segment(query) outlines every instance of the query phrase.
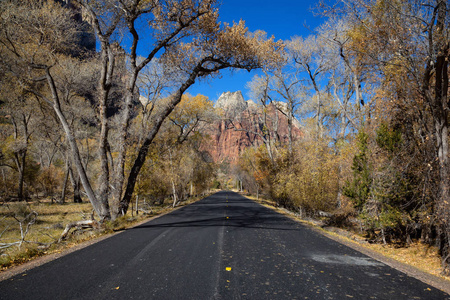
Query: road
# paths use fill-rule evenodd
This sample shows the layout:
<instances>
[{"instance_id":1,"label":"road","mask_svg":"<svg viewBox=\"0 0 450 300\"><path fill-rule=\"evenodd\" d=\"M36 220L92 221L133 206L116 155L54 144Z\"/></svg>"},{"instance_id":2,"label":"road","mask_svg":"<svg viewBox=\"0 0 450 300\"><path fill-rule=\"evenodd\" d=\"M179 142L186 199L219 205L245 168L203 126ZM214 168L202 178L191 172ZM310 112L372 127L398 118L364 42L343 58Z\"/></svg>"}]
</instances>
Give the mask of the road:
<instances>
[{"instance_id":1,"label":"road","mask_svg":"<svg viewBox=\"0 0 450 300\"><path fill-rule=\"evenodd\" d=\"M259 299L450 299L449 295L334 241L286 217L232 192L220 192L198 202L102 241L4 281L0 282L0 299Z\"/></svg>"}]
</instances>

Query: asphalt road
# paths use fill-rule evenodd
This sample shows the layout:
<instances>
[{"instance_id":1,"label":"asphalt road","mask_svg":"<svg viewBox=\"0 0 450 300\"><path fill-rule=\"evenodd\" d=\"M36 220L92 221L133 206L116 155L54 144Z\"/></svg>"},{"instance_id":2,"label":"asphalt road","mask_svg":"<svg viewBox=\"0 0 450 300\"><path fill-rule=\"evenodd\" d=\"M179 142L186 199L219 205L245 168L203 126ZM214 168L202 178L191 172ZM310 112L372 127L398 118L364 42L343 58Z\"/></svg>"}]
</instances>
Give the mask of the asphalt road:
<instances>
[{"instance_id":1,"label":"asphalt road","mask_svg":"<svg viewBox=\"0 0 450 300\"><path fill-rule=\"evenodd\" d=\"M0 299L259 299L450 299L449 295L389 267L358 252L327 238L288 218L232 192L221 192L137 227L124 232L4 281L0 282Z\"/></svg>"}]
</instances>

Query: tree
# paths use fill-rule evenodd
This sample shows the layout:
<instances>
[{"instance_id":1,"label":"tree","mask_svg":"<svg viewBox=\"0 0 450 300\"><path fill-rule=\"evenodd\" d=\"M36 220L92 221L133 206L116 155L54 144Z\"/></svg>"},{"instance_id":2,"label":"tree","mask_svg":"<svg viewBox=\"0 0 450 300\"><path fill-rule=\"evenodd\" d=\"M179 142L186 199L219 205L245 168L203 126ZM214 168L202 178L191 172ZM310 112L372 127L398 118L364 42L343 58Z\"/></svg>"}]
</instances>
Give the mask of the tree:
<instances>
[{"instance_id":1,"label":"tree","mask_svg":"<svg viewBox=\"0 0 450 300\"><path fill-rule=\"evenodd\" d=\"M319 138L322 137L323 131L323 115L322 111L323 103L323 91L320 82L320 78L328 69L330 67L325 56L321 54L324 50L324 46L321 40L312 35L305 39L298 37L292 38L288 43L287 48L296 66L301 69L302 72L306 72L308 80L315 94L316 102L316 111L315 115L317 127L317 133Z\"/></svg>"},{"instance_id":2,"label":"tree","mask_svg":"<svg viewBox=\"0 0 450 300\"><path fill-rule=\"evenodd\" d=\"M25 199L24 190L25 177L29 160L29 154L31 137L34 132L35 127L33 123L36 123L37 116L32 111L37 108L26 92L6 75L1 84L2 90L6 93L1 96L2 106L1 104L2 114L8 122L10 128L9 133L2 146L2 150L4 163L2 164L18 172L19 175L17 189L17 198L21 201ZM13 163L6 162L9 158Z\"/></svg>"},{"instance_id":3,"label":"tree","mask_svg":"<svg viewBox=\"0 0 450 300\"><path fill-rule=\"evenodd\" d=\"M275 102L275 105L278 110L287 117L288 129L288 145L289 153L292 154L293 152L293 144L294 140L293 133L293 128L294 124L299 124L295 116L296 111L302 103L304 99L304 93L302 84L302 80L298 78L298 74L294 73L290 73L284 72L280 70L273 75L273 79L272 90L275 91L277 96L282 98L283 102L279 101Z\"/></svg>"},{"instance_id":4,"label":"tree","mask_svg":"<svg viewBox=\"0 0 450 300\"><path fill-rule=\"evenodd\" d=\"M87 196L101 220L109 219L112 215L109 204L110 178L113 178L113 219L120 213L126 213L140 169L145 161L148 149L165 120L181 100L184 93L197 79L212 75L225 68L241 68L249 70L269 64L278 58L277 50L283 45L267 38L261 32L249 33L243 22L231 26L218 24L214 1L114 1L75 1L89 18L101 45L99 81L94 102L97 106L100 126L99 145L100 172L97 193L83 163L79 149L80 143L69 121L66 109L71 107L63 102L62 83L58 81L58 74L63 74L68 64L76 64L75 59L66 54L72 52L80 24L75 22L73 16L75 12L51 1L37 3L30 1L19 4L12 0L3 2L2 45L2 58L6 66L5 71L19 82L25 90L43 100L53 108L64 131L71 149L73 164L76 168ZM153 124L143 138L138 155L127 177L126 189L123 194L125 179L124 169L130 123L136 94L136 80L141 70L157 57L162 67L176 72L178 78L173 78L171 93L165 105L152 119ZM111 99L111 87L119 83L125 79L125 92L116 106L120 117L116 147L118 154L114 163L117 167L113 170L112 156L108 154L111 147L109 129L108 103ZM137 58L137 49L140 38L138 24L146 24L153 46L147 51L148 55L140 62ZM125 69L125 54L114 38L120 28L129 31L132 41L128 64Z\"/></svg>"},{"instance_id":5,"label":"tree","mask_svg":"<svg viewBox=\"0 0 450 300\"><path fill-rule=\"evenodd\" d=\"M259 137L262 141L266 149L269 159L270 157L271 165L275 165L275 160L276 144L279 140L278 135L278 110L273 105L269 95L270 91L270 77L268 72L264 72L264 76L255 75L247 85L254 99L257 99L257 101L260 106L256 111L250 113L254 115L252 118L252 126L255 128L248 129L240 124L236 127L236 121L241 123L239 119L235 120L231 120L231 126L237 131L245 131ZM246 119L250 116L242 115L240 119Z\"/></svg>"},{"instance_id":6,"label":"tree","mask_svg":"<svg viewBox=\"0 0 450 300\"><path fill-rule=\"evenodd\" d=\"M150 147L148 158L137 180L137 192L139 197L147 195L161 202L164 198L169 196L173 197L172 205L176 206L189 195L201 193L208 188L212 177L214 176L213 165L203 153L199 151L200 142L204 137L201 130L214 116L213 103L206 97L202 95L192 96L185 94L180 103L169 116L164 123L158 135ZM131 130L131 140L137 143L141 140L141 130ZM165 100L155 102L154 111L164 108ZM142 122L135 122L130 128L141 128ZM129 163L133 162L135 158L131 157ZM134 156L139 149L135 150Z\"/></svg>"},{"instance_id":7,"label":"tree","mask_svg":"<svg viewBox=\"0 0 450 300\"><path fill-rule=\"evenodd\" d=\"M152 142L163 122L181 100L184 93L197 79L212 75L225 68L241 68L249 70L274 63L280 59L276 51L282 47L281 41L276 43L271 39L266 39L265 34L260 32L249 34L243 22L220 29L217 24L217 15L213 14L209 20L201 25L207 25L199 39L192 43L184 43L177 45L180 47L170 47L163 57L167 65L181 72L182 82L171 96L166 106L155 118L154 126L148 133L142 144L137 158L129 174L126 189L121 201L119 211L126 212L134 187L138 173L144 162L149 146Z\"/></svg>"},{"instance_id":8,"label":"tree","mask_svg":"<svg viewBox=\"0 0 450 300\"><path fill-rule=\"evenodd\" d=\"M26 1L20 4L15 1L3 1L2 6L1 43L3 65L8 76L12 76L16 81L26 92L30 93L43 100L54 109L59 121L63 128L72 150L75 164L86 192L91 199L95 199L95 194L89 180L82 162L74 134L62 109L61 95L58 90L54 75L63 64L58 63L65 59L70 59L63 53L69 53L77 46L73 43L76 38L78 30L82 30L79 23L74 21L73 12L52 1L47 1L40 3L32 1ZM104 216L104 210L96 201L92 201L94 207L100 216Z\"/></svg>"},{"instance_id":9,"label":"tree","mask_svg":"<svg viewBox=\"0 0 450 300\"><path fill-rule=\"evenodd\" d=\"M369 136L364 131L360 131L357 138L358 152L355 156L353 160L352 170L353 172L353 177L351 181L347 181L344 187L343 191L344 195L352 199L354 207L360 212L361 212L365 205L370 195L371 184L372 182L371 173L371 169L368 150L368 140Z\"/></svg>"}]
</instances>

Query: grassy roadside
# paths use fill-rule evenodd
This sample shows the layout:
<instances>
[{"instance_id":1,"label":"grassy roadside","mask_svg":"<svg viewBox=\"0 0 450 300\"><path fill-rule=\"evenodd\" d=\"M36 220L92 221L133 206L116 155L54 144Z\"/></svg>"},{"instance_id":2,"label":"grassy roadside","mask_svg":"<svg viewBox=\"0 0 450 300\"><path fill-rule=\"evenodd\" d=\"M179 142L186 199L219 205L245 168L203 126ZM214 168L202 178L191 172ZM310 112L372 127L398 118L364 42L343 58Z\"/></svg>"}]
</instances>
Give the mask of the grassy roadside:
<instances>
[{"instance_id":1,"label":"grassy roadside","mask_svg":"<svg viewBox=\"0 0 450 300\"><path fill-rule=\"evenodd\" d=\"M29 202L14 202L0 205L0 272L25 263L42 256L59 253L85 242L119 231L135 226L152 218L172 211L180 207L190 204L204 197L193 197L173 208L170 201L160 206L148 207L145 213L141 211L138 215L130 209L126 215L106 224L100 229L94 229L72 230L68 238L59 243L58 240L67 224L75 221L90 220L92 212L92 205L88 202L79 204L75 203L56 204L48 200L44 200Z\"/></svg>"},{"instance_id":2,"label":"grassy roadside","mask_svg":"<svg viewBox=\"0 0 450 300\"><path fill-rule=\"evenodd\" d=\"M294 213L283 208L276 207L274 202L266 199L256 199L256 197L250 196L245 196L263 205L287 216L295 220L321 231L327 235L336 237L336 238L369 250L372 251L401 263L414 267L424 272L432 275L444 280L450 285L450 277L441 275L441 259L438 253L438 249L418 242L411 244L406 247L397 247L393 245L371 244L367 242L363 236L352 232L337 228L320 226L320 223L313 220L304 220Z\"/></svg>"}]
</instances>

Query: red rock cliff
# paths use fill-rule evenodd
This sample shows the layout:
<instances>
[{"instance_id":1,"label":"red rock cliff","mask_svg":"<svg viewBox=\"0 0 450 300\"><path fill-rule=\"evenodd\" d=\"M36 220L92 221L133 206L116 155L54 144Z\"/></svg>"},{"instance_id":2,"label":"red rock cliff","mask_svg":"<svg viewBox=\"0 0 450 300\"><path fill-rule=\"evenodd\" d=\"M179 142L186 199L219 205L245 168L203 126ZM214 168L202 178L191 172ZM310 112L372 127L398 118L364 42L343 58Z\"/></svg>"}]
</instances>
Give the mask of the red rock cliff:
<instances>
[{"instance_id":1,"label":"red rock cliff","mask_svg":"<svg viewBox=\"0 0 450 300\"><path fill-rule=\"evenodd\" d=\"M282 113L272 104L266 107L266 123L269 130L264 130L264 120L263 109L252 101L245 101L242 96L241 91L232 93L228 92L222 94L216 103L216 108L221 112L223 117L204 129L209 138L202 146L202 150L207 151L215 162L225 162L234 163L238 160L240 153L248 147L253 146L258 146L263 144L263 137L268 138L267 133L269 131L275 133L271 138L277 139L282 143L288 144L288 126L287 117ZM302 134L297 121L295 121L293 127L293 134L294 140L299 138Z\"/></svg>"}]
</instances>

